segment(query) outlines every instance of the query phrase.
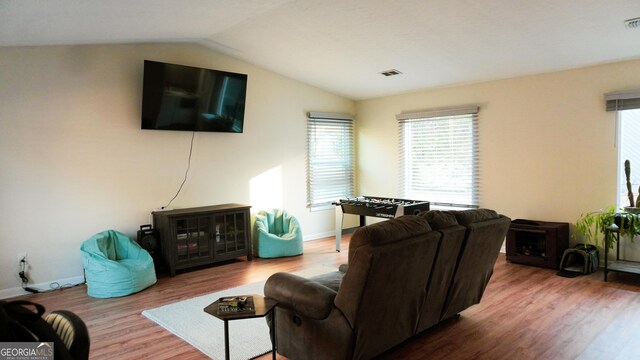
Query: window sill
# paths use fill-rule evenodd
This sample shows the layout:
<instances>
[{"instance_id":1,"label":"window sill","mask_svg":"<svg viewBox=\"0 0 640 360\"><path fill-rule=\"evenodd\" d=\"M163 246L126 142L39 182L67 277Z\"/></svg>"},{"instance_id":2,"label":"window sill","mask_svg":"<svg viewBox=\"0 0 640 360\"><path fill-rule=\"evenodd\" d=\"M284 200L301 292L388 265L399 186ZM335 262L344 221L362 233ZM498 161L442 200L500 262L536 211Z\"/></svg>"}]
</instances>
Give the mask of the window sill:
<instances>
[{"instance_id":1,"label":"window sill","mask_svg":"<svg viewBox=\"0 0 640 360\"><path fill-rule=\"evenodd\" d=\"M329 205L325 205L313 206L309 207L310 212L315 212L322 211L333 210L335 209L335 205L327 204Z\"/></svg>"},{"instance_id":2,"label":"window sill","mask_svg":"<svg viewBox=\"0 0 640 360\"><path fill-rule=\"evenodd\" d=\"M431 204L430 206L430 210L452 211L456 211L469 210L477 209L480 207L466 206L455 206L447 205L441 204L443 205L435 204Z\"/></svg>"}]
</instances>

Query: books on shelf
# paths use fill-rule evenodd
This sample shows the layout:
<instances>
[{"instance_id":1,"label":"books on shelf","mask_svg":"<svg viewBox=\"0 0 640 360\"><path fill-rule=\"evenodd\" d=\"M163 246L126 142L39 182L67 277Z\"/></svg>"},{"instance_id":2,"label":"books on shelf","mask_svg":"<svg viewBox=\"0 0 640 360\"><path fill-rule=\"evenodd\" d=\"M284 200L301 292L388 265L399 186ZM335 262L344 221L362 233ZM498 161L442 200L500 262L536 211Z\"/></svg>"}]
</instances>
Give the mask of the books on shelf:
<instances>
[{"instance_id":1,"label":"books on shelf","mask_svg":"<svg viewBox=\"0 0 640 360\"><path fill-rule=\"evenodd\" d=\"M204 231L195 231L193 232L181 232L176 235L176 239L180 240L184 240L190 238L199 238L197 237L203 238L207 236L207 233Z\"/></svg>"},{"instance_id":2,"label":"books on shelf","mask_svg":"<svg viewBox=\"0 0 640 360\"><path fill-rule=\"evenodd\" d=\"M253 298L253 296L232 296L230 297L223 297L218 300L218 314L240 314L255 313L255 308Z\"/></svg>"}]
</instances>

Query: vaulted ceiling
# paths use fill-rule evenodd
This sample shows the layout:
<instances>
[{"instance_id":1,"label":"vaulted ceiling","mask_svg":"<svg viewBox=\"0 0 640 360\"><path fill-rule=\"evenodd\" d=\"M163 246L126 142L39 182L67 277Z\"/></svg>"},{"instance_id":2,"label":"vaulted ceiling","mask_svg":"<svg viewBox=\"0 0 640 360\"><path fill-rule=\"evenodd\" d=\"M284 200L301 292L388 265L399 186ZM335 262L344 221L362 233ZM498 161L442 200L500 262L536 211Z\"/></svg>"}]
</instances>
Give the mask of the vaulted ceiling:
<instances>
[{"instance_id":1,"label":"vaulted ceiling","mask_svg":"<svg viewBox=\"0 0 640 360\"><path fill-rule=\"evenodd\" d=\"M195 42L278 73L357 100L428 88L512 77L640 58L640 27L625 27L625 20L640 17L640 0L268 0L0 0L0 46L65 45L158 42ZM396 68L402 75L386 77L379 72Z\"/></svg>"}]
</instances>

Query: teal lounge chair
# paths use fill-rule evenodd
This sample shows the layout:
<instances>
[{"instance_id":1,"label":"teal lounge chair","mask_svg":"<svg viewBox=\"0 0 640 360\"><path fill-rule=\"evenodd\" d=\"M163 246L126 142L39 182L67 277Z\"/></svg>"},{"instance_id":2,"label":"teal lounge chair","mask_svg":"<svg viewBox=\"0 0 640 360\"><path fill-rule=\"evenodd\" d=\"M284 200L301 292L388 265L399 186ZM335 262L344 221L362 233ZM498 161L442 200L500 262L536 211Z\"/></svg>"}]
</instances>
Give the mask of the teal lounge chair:
<instances>
[{"instance_id":1,"label":"teal lounge chair","mask_svg":"<svg viewBox=\"0 0 640 360\"><path fill-rule=\"evenodd\" d=\"M138 292L156 283L156 277L153 260L150 254L127 236L114 230L109 230L96 234L81 245L88 295L92 297L101 298L119 297Z\"/></svg>"},{"instance_id":2,"label":"teal lounge chair","mask_svg":"<svg viewBox=\"0 0 640 360\"><path fill-rule=\"evenodd\" d=\"M256 216L253 234L253 246L255 255L262 258L272 258L299 255L303 253L303 237L301 228L297 219L283 210L279 209L275 209L271 211L260 211Z\"/></svg>"}]
</instances>

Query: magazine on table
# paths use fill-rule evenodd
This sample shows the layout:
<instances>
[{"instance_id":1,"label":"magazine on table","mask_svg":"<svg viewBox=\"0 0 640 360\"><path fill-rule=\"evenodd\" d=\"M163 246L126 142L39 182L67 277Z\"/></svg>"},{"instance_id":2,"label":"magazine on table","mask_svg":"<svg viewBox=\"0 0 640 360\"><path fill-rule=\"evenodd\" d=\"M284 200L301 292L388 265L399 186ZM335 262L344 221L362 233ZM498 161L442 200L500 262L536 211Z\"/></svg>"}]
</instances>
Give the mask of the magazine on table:
<instances>
[{"instance_id":1,"label":"magazine on table","mask_svg":"<svg viewBox=\"0 0 640 360\"><path fill-rule=\"evenodd\" d=\"M218 300L218 314L251 313L255 313L255 308L253 298L253 296L231 296L227 297L223 297Z\"/></svg>"}]
</instances>

